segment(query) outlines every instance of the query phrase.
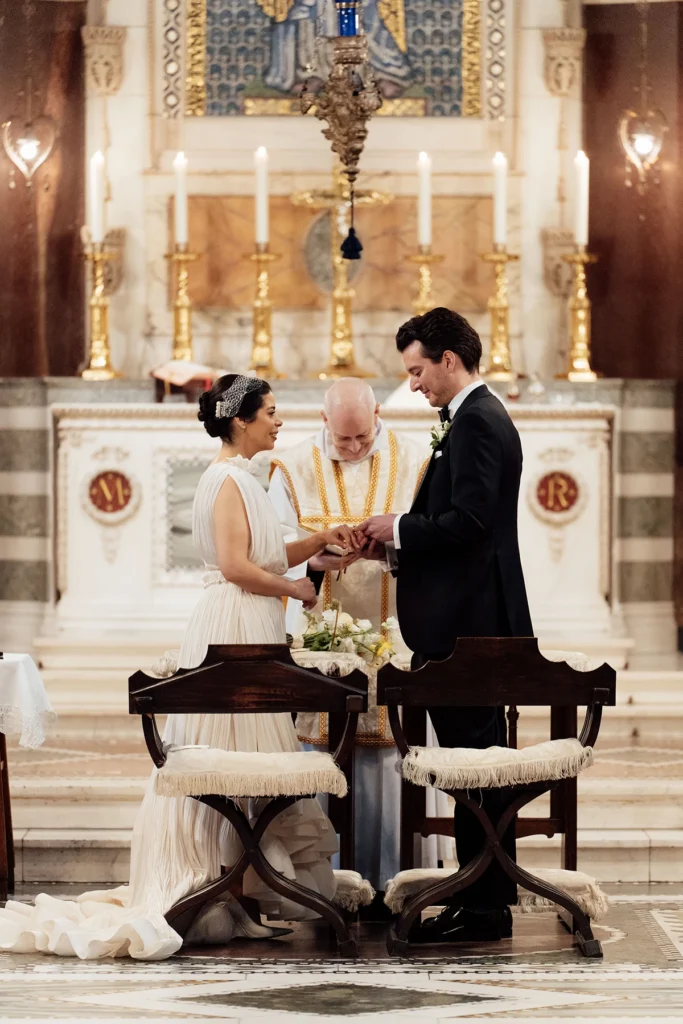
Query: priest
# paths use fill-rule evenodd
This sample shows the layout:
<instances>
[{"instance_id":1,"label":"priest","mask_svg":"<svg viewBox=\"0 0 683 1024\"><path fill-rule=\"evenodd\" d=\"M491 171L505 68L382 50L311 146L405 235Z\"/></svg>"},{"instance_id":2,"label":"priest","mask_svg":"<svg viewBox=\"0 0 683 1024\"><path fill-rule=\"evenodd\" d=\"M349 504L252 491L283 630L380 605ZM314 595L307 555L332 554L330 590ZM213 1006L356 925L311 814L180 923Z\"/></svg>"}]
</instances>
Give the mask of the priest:
<instances>
[{"instance_id":1,"label":"priest","mask_svg":"<svg viewBox=\"0 0 683 1024\"><path fill-rule=\"evenodd\" d=\"M284 528L293 535L300 531L318 530L336 524L358 525L374 514L408 511L428 461L428 451L387 429L379 415L379 405L368 382L355 378L341 378L333 383L325 394L321 428L315 435L274 457L269 492ZM375 733L363 733L355 758L356 868L381 891L398 869L399 786L394 768L396 754L385 714L378 714ZM356 618L370 620L375 628L395 614L395 581L380 560L360 559L346 566L338 554L327 551L311 559L308 564L289 571L292 576L310 574L320 591L319 609L327 607L333 599L339 600L344 611ZM302 633L307 624L299 602L288 601L286 616L289 633Z\"/></svg>"}]
</instances>

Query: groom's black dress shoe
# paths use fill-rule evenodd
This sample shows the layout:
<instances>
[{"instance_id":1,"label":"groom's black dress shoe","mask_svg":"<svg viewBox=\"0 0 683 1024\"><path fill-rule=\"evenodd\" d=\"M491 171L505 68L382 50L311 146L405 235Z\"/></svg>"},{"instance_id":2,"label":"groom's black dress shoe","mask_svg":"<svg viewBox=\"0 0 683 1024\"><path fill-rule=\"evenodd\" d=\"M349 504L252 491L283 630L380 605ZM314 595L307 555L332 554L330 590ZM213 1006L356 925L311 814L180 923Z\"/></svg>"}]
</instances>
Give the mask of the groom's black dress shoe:
<instances>
[{"instance_id":1,"label":"groom's black dress shoe","mask_svg":"<svg viewBox=\"0 0 683 1024\"><path fill-rule=\"evenodd\" d=\"M408 936L408 942L419 944L496 941L512 936L512 915L509 907L490 910L475 910L467 908L446 907L438 916L428 919L421 924L412 927Z\"/></svg>"}]
</instances>

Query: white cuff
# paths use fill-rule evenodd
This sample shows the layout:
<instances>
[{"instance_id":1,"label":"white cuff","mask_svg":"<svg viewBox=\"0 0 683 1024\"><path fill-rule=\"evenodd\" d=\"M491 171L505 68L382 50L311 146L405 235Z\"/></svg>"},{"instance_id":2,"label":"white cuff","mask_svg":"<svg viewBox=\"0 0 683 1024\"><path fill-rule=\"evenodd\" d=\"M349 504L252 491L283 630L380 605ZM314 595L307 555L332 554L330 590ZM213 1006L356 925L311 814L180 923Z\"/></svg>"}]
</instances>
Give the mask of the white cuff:
<instances>
[{"instance_id":1,"label":"white cuff","mask_svg":"<svg viewBox=\"0 0 683 1024\"><path fill-rule=\"evenodd\" d=\"M395 519L393 525L393 540L394 546L397 551L401 549L400 535L399 528L400 521L403 514L399 514Z\"/></svg>"}]
</instances>

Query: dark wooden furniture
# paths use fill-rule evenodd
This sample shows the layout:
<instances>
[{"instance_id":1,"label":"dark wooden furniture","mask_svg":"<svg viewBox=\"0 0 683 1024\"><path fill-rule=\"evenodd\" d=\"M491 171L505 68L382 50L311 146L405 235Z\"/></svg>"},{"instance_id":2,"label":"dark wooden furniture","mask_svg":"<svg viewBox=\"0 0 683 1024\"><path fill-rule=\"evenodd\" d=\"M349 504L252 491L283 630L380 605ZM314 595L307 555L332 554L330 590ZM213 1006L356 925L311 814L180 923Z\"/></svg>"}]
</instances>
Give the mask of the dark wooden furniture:
<instances>
[{"instance_id":1,"label":"dark wooden furniture","mask_svg":"<svg viewBox=\"0 0 683 1024\"><path fill-rule=\"evenodd\" d=\"M345 728L333 756L338 765L343 765L352 753L359 713L367 711L367 678L357 670L342 679L328 677L316 670L300 668L293 662L287 645L210 645L203 664L193 669L181 669L167 679L154 679L139 671L129 679L129 712L141 715L144 735L152 759L159 769L166 763L167 752L157 730L155 715L160 714L285 713L313 711L346 716ZM328 900L274 870L260 851L259 843L269 824L283 811L299 800L316 794L271 798L252 825L233 798L208 793L194 798L221 813L234 827L244 847L243 855L218 878L180 900L166 912L166 919L182 934L203 904L240 883L248 865L277 893L320 914L335 931L341 953L357 955L356 941L350 936L345 915Z\"/></svg>"},{"instance_id":2,"label":"dark wooden furniture","mask_svg":"<svg viewBox=\"0 0 683 1024\"><path fill-rule=\"evenodd\" d=\"M412 708L474 706L549 706L556 711L556 728L576 720L577 706L588 706L580 738L582 746L593 746L598 735L603 706L615 704L616 671L606 664L591 672L578 672L565 663L549 662L539 653L537 639L461 638L447 662L430 662L416 672L406 673L389 664L381 669L378 678L378 702L387 705L393 733L402 756L407 756L411 745L423 745L420 737L404 733L399 708L408 719ZM493 825L478 803L466 790L447 790L448 794L476 815L487 835L481 853L462 869L407 902L390 936L389 951L398 954L409 950L408 933L422 910L460 892L481 876L494 857L514 882L564 908L572 916L574 933L585 956L602 957L601 945L593 936L589 919L566 893L531 875L508 857L499 841L520 809L544 793L557 790L558 782L545 781L508 787L511 799L497 827ZM408 785L409 805L405 820L412 829L415 801L411 801L410 791L420 792L420 787ZM422 815L423 829L429 827Z\"/></svg>"},{"instance_id":3,"label":"dark wooden furniture","mask_svg":"<svg viewBox=\"0 0 683 1024\"><path fill-rule=\"evenodd\" d=\"M6 900L10 892L14 891L14 853L12 823L6 741L5 735L0 732L0 901Z\"/></svg>"},{"instance_id":4,"label":"dark wooden furniture","mask_svg":"<svg viewBox=\"0 0 683 1024\"><path fill-rule=\"evenodd\" d=\"M518 818L516 824L516 838L542 834L550 839L557 834L562 835L562 867L567 870L577 870L577 778L561 779L550 793L550 813L548 817L530 817ZM453 817L427 817L426 812L426 795L424 790L403 781L402 786L400 840L400 869L404 870L418 866L417 842L420 838L435 834L454 837ZM402 723L409 746L425 746L427 730L427 711L423 708L412 707L404 709ZM577 736L577 707L552 707L550 715L550 740ZM508 747L517 748L517 725L519 714L517 707L513 704L508 711Z\"/></svg>"}]
</instances>

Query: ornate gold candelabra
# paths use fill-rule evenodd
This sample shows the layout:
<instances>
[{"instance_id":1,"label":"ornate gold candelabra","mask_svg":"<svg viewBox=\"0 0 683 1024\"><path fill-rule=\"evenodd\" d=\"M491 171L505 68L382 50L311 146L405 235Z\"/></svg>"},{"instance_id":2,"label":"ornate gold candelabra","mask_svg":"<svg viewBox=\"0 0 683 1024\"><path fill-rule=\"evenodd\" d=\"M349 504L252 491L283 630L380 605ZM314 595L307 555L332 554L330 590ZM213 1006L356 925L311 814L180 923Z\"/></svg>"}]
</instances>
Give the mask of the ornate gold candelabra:
<instances>
[{"instance_id":1,"label":"ornate gold candelabra","mask_svg":"<svg viewBox=\"0 0 683 1024\"><path fill-rule=\"evenodd\" d=\"M575 252L563 255L562 259L574 268L574 286L568 302L570 337L570 347L566 372L557 376L561 379L567 379L573 382L589 382L597 380L597 375L591 368L590 362L591 348L591 304L587 294L586 265L597 262L597 257L587 252L585 246L576 246Z\"/></svg>"},{"instance_id":2,"label":"ornate gold candelabra","mask_svg":"<svg viewBox=\"0 0 683 1024\"><path fill-rule=\"evenodd\" d=\"M86 259L92 262L92 289L89 305L90 350L88 366L80 373L84 379L92 381L106 381L123 376L112 368L111 361L108 312L109 314L109 299L105 291L105 266L107 262L117 259L117 254L104 248L103 243L92 243L85 255Z\"/></svg>"},{"instance_id":3,"label":"ornate gold candelabra","mask_svg":"<svg viewBox=\"0 0 683 1024\"><path fill-rule=\"evenodd\" d=\"M349 262L343 258L340 247L342 238L346 231L346 221L350 199L350 189L343 170L338 164L333 171L332 188L306 191L293 194L290 198L294 205L330 211L330 246L333 280L330 352L328 365L322 370L311 375L319 379L331 379L345 376L370 377L375 376L361 367L356 363L352 322L352 305L355 292L349 282ZM355 192L354 201L357 206L385 205L393 200L393 196L373 190Z\"/></svg>"},{"instance_id":4,"label":"ornate gold candelabra","mask_svg":"<svg viewBox=\"0 0 683 1024\"><path fill-rule=\"evenodd\" d=\"M432 253L431 245L419 245L417 252L407 257L408 261L418 266L419 277L418 282L418 293L412 304L413 309L416 315L421 315L429 311L433 307L432 292L432 266L444 261L445 256Z\"/></svg>"},{"instance_id":5,"label":"ornate gold candelabra","mask_svg":"<svg viewBox=\"0 0 683 1024\"><path fill-rule=\"evenodd\" d=\"M495 244L492 252L482 254L481 258L486 262L494 264L495 276L495 289L487 304L491 321L491 331L490 350L485 375L489 380L506 382L514 379L515 375L512 369L509 338L509 302L506 263L518 260L518 255L508 253L504 245Z\"/></svg>"},{"instance_id":6,"label":"ornate gold candelabra","mask_svg":"<svg viewBox=\"0 0 683 1024\"><path fill-rule=\"evenodd\" d=\"M274 364L272 337L272 304L269 294L269 277L271 264L280 258L278 254L270 253L268 243L257 243L255 252L246 256L256 266L256 293L253 305L253 335L250 368L260 376L271 379L282 379L285 375L277 371Z\"/></svg>"},{"instance_id":7,"label":"ornate gold candelabra","mask_svg":"<svg viewBox=\"0 0 683 1024\"><path fill-rule=\"evenodd\" d=\"M198 254L190 252L186 244L180 244L176 243L174 252L165 256L173 266L175 273L175 295L173 307L174 315L173 360L193 361L194 357L193 349L191 316L192 312L192 304L188 294L189 274L189 264L198 259Z\"/></svg>"}]
</instances>

